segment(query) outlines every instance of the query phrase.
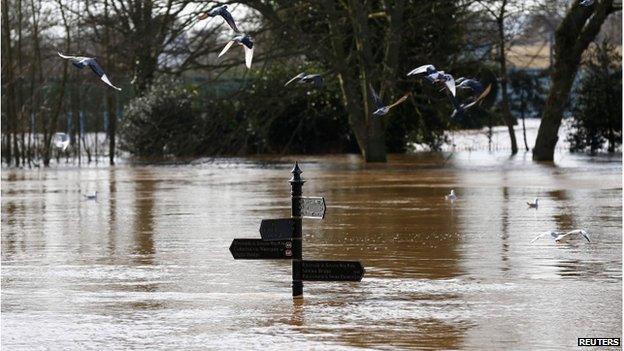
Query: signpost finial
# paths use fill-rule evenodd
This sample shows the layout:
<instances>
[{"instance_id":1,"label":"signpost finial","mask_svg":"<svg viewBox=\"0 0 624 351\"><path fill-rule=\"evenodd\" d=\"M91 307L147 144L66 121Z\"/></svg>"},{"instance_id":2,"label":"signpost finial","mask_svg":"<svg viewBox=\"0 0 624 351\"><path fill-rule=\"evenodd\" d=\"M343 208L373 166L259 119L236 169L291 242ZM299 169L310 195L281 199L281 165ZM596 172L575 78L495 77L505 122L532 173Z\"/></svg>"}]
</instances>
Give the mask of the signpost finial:
<instances>
[{"instance_id":1,"label":"signpost finial","mask_svg":"<svg viewBox=\"0 0 624 351\"><path fill-rule=\"evenodd\" d=\"M303 182L303 181L300 175L304 172L300 169L300 168L297 161L296 161L294 166L291 172L293 175L291 179L289 180L291 183L294 182Z\"/></svg>"}]
</instances>

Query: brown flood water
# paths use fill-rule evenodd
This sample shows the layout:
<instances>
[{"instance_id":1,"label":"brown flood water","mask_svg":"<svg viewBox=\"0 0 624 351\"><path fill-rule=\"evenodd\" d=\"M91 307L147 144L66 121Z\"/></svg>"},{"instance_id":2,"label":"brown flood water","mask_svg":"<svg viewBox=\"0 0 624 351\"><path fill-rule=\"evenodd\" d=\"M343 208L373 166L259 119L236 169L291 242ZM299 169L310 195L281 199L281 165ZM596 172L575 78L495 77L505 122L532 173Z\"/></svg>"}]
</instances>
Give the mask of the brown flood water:
<instances>
[{"instance_id":1,"label":"brown flood water","mask_svg":"<svg viewBox=\"0 0 624 351\"><path fill-rule=\"evenodd\" d=\"M290 295L290 261L234 261L227 249L234 238L257 238L260 219L289 216L289 172L296 157L201 160L185 165L138 166L124 165L111 168L61 168L46 170L2 170L2 238L1 325L3 350L69 349L283 350L402 349L569 349L577 345L577 337L622 337L622 159L562 155L556 166L531 163L529 154L510 159L505 155L462 152L445 161L442 156L426 154L391 157L389 164L365 165L357 156L299 157L305 180L304 196L325 196L328 208L325 220L304 219L304 259L361 260L367 271L361 283L305 282L303 301L293 302ZM530 244L536 233L552 229L565 230L585 227L591 234L591 244L557 245L546 239ZM452 205L442 197L453 187L460 198ZM540 197L539 210L529 210L524 202ZM98 201L83 200L82 194L98 190Z\"/></svg>"}]
</instances>

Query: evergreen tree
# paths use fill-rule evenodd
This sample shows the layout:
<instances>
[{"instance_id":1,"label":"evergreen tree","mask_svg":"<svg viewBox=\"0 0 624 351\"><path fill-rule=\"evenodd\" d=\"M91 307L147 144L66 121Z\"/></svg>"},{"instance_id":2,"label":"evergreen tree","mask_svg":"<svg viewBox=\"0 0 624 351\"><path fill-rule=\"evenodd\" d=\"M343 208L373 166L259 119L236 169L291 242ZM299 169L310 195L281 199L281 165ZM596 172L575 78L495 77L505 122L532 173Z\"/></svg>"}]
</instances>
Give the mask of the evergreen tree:
<instances>
[{"instance_id":1,"label":"evergreen tree","mask_svg":"<svg viewBox=\"0 0 624 351\"><path fill-rule=\"evenodd\" d=\"M571 151L584 151L588 149L592 154L604 147L605 142L609 143L607 149L611 154L621 144L622 132L622 76L621 57L614 46L606 42L595 46L591 52L585 65L585 69L581 77L580 84L575 92L576 97L573 101L573 129L568 138L570 142Z\"/></svg>"}]
</instances>

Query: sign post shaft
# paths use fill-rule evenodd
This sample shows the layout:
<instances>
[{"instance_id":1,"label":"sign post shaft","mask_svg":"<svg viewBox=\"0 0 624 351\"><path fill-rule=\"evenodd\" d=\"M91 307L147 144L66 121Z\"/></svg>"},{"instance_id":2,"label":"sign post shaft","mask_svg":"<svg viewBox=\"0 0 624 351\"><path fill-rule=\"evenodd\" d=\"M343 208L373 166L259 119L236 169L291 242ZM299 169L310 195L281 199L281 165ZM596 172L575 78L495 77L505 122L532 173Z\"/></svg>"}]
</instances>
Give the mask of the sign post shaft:
<instances>
[{"instance_id":1,"label":"sign post shaft","mask_svg":"<svg viewBox=\"0 0 624 351\"><path fill-rule=\"evenodd\" d=\"M303 298L303 286L301 270L302 260L302 228L301 205L300 197L302 196L302 187L305 181L300 176L302 172L297 163L295 165L291 172L292 173L292 177L289 181L291 185L291 217L293 221L292 250L293 257L292 262L292 294L293 298Z\"/></svg>"}]
</instances>

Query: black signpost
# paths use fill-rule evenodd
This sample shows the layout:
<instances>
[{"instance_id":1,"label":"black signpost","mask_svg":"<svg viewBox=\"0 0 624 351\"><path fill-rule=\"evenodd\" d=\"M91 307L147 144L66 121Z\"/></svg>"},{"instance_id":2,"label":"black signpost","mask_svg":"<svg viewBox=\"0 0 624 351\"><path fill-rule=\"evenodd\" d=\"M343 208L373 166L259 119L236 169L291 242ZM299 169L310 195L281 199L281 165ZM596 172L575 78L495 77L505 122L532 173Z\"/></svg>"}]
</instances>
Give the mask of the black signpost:
<instances>
[{"instance_id":1,"label":"black signpost","mask_svg":"<svg viewBox=\"0 0 624 351\"><path fill-rule=\"evenodd\" d=\"M302 197L302 187L305 182L300 176L302 172L296 162L292 172L292 177L289 181L291 185L291 218L273 219L266 219L261 221L260 229L261 239L234 239L230 247L230 251L235 259L292 259L292 292L293 298L303 298L303 281L361 281L365 271L360 262L354 261L319 261L303 260L302 231L302 218L310 218L323 219L326 211L325 199L321 197Z\"/></svg>"}]
</instances>

